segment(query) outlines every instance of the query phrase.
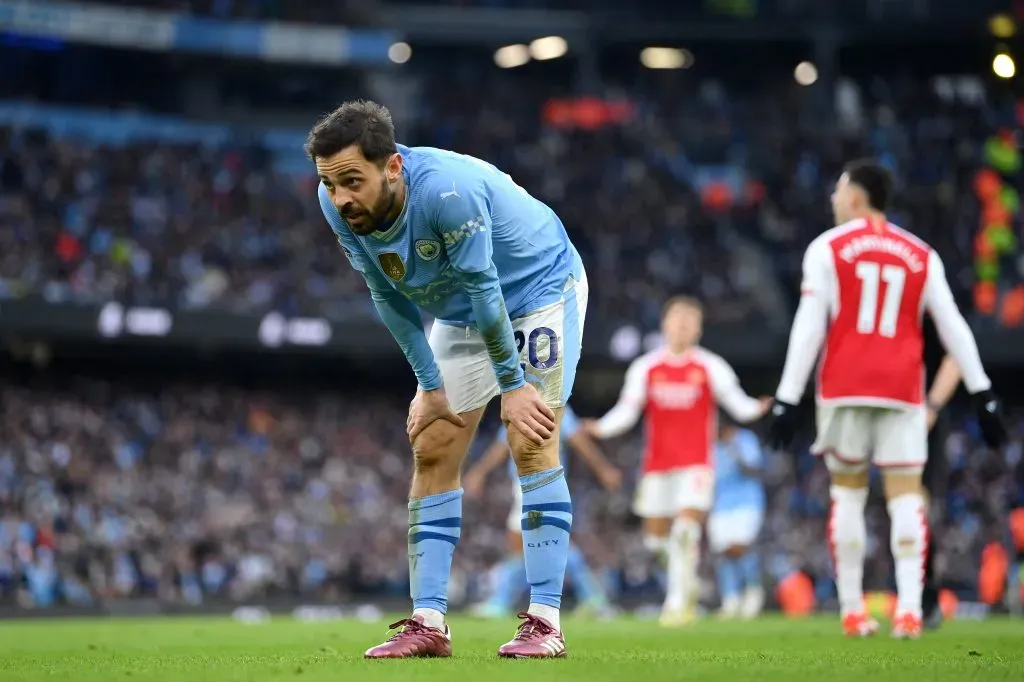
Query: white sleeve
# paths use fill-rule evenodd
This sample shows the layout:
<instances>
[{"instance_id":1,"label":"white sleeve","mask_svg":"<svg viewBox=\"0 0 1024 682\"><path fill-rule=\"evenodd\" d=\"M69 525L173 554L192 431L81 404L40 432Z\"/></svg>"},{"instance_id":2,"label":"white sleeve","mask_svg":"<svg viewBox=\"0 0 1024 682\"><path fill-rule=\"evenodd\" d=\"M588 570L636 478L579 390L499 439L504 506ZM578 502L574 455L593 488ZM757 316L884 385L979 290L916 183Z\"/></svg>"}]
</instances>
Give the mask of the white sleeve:
<instances>
[{"instance_id":1,"label":"white sleeve","mask_svg":"<svg viewBox=\"0 0 1024 682\"><path fill-rule=\"evenodd\" d=\"M708 370L711 388L716 401L737 421L743 423L754 421L762 416L763 409L760 401L746 394L739 381L733 369L724 359L717 355L709 353L704 356Z\"/></svg>"},{"instance_id":2,"label":"white sleeve","mask_svg":"<svg viewBox=\"0 0 1024 682\"><path fill-rule=\"evenodd\" d=\"M792 325L786 359L780 383L775 395L779 401L796 405L801 399L825 338L830 304L835 295L834 284L827 241L816 240L808 247L803 260L803 279L801 285L801 299Z\"/></svg>"},{"instance_id":3,"label":"white sleeve","mask_svg":"<svg viewBox=\"0 0 1024 682\"><path fill-rule=\"evenodd\" d=\"M933 318L940 338L944 347L954 358L960 370L963 381L969 393L974 394L991 388L991 383L983 367L973 333L958 308L948 284L943 264L938 254L933 251L929 253L929 265L924 294L925 307Z\"/></svg>"},{"instance_id":4,"label":"white sleeve","mask_svg":"<svg viewBox=\"0 0 1024 682\"><path fill-rule=\"evenodd\" d=\"M626 373L624 383L617 404L597 422L597 436L603 439L615 437L624 434L636 425L642 414L646 403L648 364L648 356L642 356L632 362Z\"/></svg>"}]
</instances>

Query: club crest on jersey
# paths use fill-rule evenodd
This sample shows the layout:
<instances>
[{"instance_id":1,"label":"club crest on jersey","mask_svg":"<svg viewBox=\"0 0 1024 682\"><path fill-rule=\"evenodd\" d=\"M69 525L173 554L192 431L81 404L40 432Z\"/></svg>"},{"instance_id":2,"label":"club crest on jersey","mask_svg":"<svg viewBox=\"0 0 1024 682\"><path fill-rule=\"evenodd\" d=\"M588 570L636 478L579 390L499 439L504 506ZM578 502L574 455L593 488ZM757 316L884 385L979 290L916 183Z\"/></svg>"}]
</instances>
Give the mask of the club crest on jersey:
<instances>
[{"instance_id":1,"label":"club crest on jersey","mask_svg":"<svg viewBox=\"0 0 1024 682\"><path fill-rule=\"evenodd\" d=\"M415 242L415 249L418 256L425 261L431 261L435 259L440 255L441 249L441 245L438 241L422 239Z\"/></svg>"},{"instance_id":2,"label":"club crest on jersey","mask_svg":"<svg viewBox=\"0 0 1024 682\"><path fill-rule=\"evenodd\" d=\"M396 253L390 252L383 252L378 254L378 260L381 267L387 276L396 281L400 281L406 276L406 268L400 257Z\"/></svg>"},{"instance_id":3,"label":"club crest on jersey","mask_svg":"<svg viewBox=\"0 0 1024 682\"><path fill-rule=\"evenodd\" d=\"M699 368L692 368L687 372L686 381L691 384L698 386L702 385L705 379L704 374Z\"/></svg>"}]
</instances>

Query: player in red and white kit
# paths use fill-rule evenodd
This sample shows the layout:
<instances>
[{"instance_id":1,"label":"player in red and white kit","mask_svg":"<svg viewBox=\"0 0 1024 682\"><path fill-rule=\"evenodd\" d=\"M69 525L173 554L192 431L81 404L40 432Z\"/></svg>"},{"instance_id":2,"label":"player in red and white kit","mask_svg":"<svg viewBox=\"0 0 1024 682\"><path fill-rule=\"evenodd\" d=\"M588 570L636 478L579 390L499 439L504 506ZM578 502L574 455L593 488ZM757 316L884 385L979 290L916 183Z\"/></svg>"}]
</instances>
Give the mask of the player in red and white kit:
<instances>
[{"instance_id":1,"label":"player in red and white kit","mask_svg":"<svg viewBox=\"0 0 1024 682\"><path fill-rule=\"evenodd\" d=\"M837 226L816 238L804 255L801 300L792 327L785 367L775 398L768 442L776 447L790 444L795 430L795 411L822 346L816 401L817 436L811 451L824 457L831 476L832 508L828 526L828 540L836 566L836 580L844 631L849 637L873 634L879 625L864 610L862 577L866 540L864 509L868 494L868 467L871 462L882 469L889 514L898 598L892 633L897 638L916 638L921 634L923 570L928 540L927 517L920 476L927 457L927 420L925 407L922 314L927 310L933 318L944 346L956 359L969 392L975 396L980 423L990 445L1003 439L999 406L981 362L973 334L955 304L940 258L926 243L886 220L885 212L892 193L892 180L885 168L868 160L848 164L831 198Z\"/></svg>"},{"instance_id":2,"label":"player in red and white kit","mask_svg":"<svg viewBox=\"0 0 1024 682\"><path fill-rule=\"evenodd\" d=\"M582 426L595 438L610 438L626 433L645 415L646 438L642 474L634 504L634 512L645 520L645 545L668 562L668 587L660 621L666 626L682 626L695 617L699 552L702 529L714 496L713 454L718 432L718 403L738 421L748 422L761 418L771 399L753 399L743 391L731 366L719 356L697 345L702 333L703 312L699 302L689 297L674 297L666 303L661 323L666 346L637 358L628 369L618 403L601 420L587 420Z\"/></svg>"}]
</instances>

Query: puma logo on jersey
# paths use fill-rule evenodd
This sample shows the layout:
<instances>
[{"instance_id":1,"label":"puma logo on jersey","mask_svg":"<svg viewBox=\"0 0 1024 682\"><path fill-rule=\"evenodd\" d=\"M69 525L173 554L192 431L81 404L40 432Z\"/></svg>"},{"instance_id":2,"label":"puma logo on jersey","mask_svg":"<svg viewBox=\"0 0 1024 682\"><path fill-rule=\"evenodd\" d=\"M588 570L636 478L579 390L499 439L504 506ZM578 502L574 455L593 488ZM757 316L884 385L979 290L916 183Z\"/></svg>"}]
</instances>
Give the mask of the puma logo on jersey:
<instances>
[{"instance_id":1,"label":"puma logo on jersey","mask_svg":"<svg viewBox=\"0 0 1024 682\"><path fill-rule=\"evenodd\" d=\"M440 199L443 200L453 196L459 198L461 198L457 192L453 181L453 189L450 191L440 193Z\"/></svg>"}]
</instances>

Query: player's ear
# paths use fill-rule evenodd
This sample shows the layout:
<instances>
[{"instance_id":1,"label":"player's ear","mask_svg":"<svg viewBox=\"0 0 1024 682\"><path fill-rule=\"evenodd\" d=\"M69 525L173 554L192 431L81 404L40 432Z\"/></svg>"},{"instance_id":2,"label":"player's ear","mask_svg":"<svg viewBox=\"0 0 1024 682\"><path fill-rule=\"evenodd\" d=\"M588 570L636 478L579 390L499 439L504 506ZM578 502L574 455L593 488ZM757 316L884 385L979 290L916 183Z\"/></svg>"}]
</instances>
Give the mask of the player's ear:
<instances>
[{"instance_id":1,"label":"player's ear","mask_svg":"<svg viewBox=\"0 0 1024 682\"><path fill-rule=\"evenodd\" d=\"M403 164L402 154L396 153L391 155L385 165L385 174L388 182L393 183L400 177Z\"/></svg>"},{"instance_id":2,"label":"player's ear","mask_svg":"<svg viewBox=\"0 0 1024 682\"><path fill-rule=\"evenodd\" d=\"M850 193L851 203L856 210L861 210L867 206L868 202L866 192L858 185L851 185L847 188Z\"/></svg>"}]
</instances>

